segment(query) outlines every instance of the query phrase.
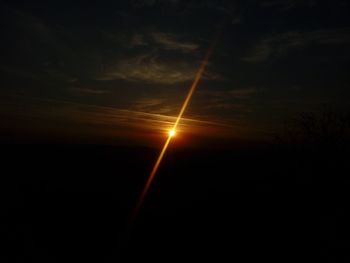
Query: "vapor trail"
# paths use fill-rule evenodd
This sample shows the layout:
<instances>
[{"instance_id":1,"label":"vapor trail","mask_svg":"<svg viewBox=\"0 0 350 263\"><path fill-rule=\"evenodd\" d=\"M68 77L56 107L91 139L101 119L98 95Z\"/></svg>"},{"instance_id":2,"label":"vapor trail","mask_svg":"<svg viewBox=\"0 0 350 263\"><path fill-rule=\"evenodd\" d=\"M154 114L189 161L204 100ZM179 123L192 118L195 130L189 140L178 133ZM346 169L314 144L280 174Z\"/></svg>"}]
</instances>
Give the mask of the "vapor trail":
<instances>
[{"instance_id":1,"label":"vapor trail","mask_svg":"<svg viewBox=\"0 0 350 263\"><path fill-rule=\"evenodd\" d=\"M193 94L197 87L199 82L201 79L211 56L218 40L222 30L220 30L216 37L212 45L208 50L205 55L195 76L194 80L191 86L183 104L176 120L173 126L172 131L176 131L182 117L191 99ZM133 212L131 219L132 223L135 220L143 203L148 191L157 172L161 162L170 143L172 137L173 136L169 135L152 170L142 191L139 198L136 206Z\"/></svg>"}]
</instances>

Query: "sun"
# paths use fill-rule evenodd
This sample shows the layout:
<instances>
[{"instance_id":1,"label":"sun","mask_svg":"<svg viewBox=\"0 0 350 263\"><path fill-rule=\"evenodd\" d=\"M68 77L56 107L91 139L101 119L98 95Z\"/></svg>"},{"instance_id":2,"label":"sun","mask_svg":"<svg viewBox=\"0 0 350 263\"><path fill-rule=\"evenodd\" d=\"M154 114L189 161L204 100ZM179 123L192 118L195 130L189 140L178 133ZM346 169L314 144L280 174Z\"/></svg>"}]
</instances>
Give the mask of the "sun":
<instances>
[{"instance_id":1,"label":"sun","mask_svg":"<svg viewBox=\"0 0 350 263\"><path fill-rule=\"evenodd\" d=\"M173 129L169 131L169 135L170 137L174 137L176 135L176 131Z\"/></svg>"}]
</instances>

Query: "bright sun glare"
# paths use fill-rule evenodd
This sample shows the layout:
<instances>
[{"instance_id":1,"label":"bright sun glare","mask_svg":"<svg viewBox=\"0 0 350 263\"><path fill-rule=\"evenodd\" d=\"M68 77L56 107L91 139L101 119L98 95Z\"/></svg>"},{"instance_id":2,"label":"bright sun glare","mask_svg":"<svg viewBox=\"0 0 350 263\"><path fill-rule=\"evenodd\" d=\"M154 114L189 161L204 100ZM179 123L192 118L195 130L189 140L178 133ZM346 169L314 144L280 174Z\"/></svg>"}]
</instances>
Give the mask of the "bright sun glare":
<instances>
[{"instance_id":1,"label":"bright sun glare","mask_svg":"<svg viewBox=\"0 0 350 263\"><path fill-rule=\"evenodd\" d=\"M172 137L174 137L176 133L175 130L170 130L169 132L169 136Z\"/></svg>"}]
</instances>

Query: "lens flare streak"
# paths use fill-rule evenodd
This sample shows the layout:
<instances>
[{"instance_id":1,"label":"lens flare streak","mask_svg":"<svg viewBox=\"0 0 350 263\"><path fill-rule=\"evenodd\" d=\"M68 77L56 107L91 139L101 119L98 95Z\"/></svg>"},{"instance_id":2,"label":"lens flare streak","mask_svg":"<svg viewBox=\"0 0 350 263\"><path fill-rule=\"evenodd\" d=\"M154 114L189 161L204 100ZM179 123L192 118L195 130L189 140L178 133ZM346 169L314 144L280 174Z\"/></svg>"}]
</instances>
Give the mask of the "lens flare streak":
<instances>
[{"instance_id":1,"label":"lens flare streak","mask_svg":"<svg viewBox=\"0 0 350 263\"><path fill-rule=\"evenodd\" d=\"M197 87L199 82L201 79L211 56L214 48L221 32L219 32L213 44L209 49L206 54L200 65L199 69L196 74L193 82L191 86L183 104L174 124L168 135L168 137L150 174L144 187L139 198L134 210L132 214L131 221L133 222L136 218L143 203L149 189L155 176L163 158L172 138L175 136L176 130L185 111L191 99L193 94Z\"/></svg>"},{"instance_id":2,"label":"lens flare streak","mask_svg":"<svg viewBox=\"0 0 350 263\"><path fill-rule=\"evenodd\" d=\"M161 152L151 172L143 189L140 196L137 204L133 212L132 216L132 220L133 222L136 218L141 207L149 189L152 182L158 169L160 164L167 149L171 140L172 136L169 135L166 142L163 147Z\"/></svg>"}]
</instances>

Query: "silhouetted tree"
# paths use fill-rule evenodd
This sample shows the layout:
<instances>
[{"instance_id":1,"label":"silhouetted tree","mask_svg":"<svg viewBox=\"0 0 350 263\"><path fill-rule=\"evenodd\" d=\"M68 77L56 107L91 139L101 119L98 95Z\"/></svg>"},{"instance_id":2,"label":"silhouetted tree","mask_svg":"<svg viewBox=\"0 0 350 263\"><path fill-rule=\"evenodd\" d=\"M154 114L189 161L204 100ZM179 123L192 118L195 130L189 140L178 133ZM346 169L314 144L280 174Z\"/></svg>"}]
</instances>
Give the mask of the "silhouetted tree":
<instances>
[{"instance_id":1,"label":"silhouetted tree","mask_svg":"<svg viewBox=\"0 0 350 263\"><path fill-rule=\"evenodd\" d=\"M301 113L292 120L289 125L286 126L283 131L276 134L275 136L275 140L278 144L287 145L300 149L307 150L305 149L320 151L335 150L337 151L344 150L348 147L350 139L350 113L343 114L334 111L329 107L324 107L320 112L305 112Z\"/></svg>"},{"instance_id":2,"label":"silhouetted tree","mask_svg":"<svg viewBox=\"0 0 350 263\"><path fill-rule=\"evenodd\" d=\"M350 152L350 114L339 113L333 110L329 107L325 107L318 112L303 112L291 120L289 125L286 125L282 132L276 133L274 142L276 153L283 163L283 169L294 171L293 176L303 181L312 182L317 182L325 186L340 181L348 180L345 170L348 170L347 159Z\"/></svg>"}]
</instances>

